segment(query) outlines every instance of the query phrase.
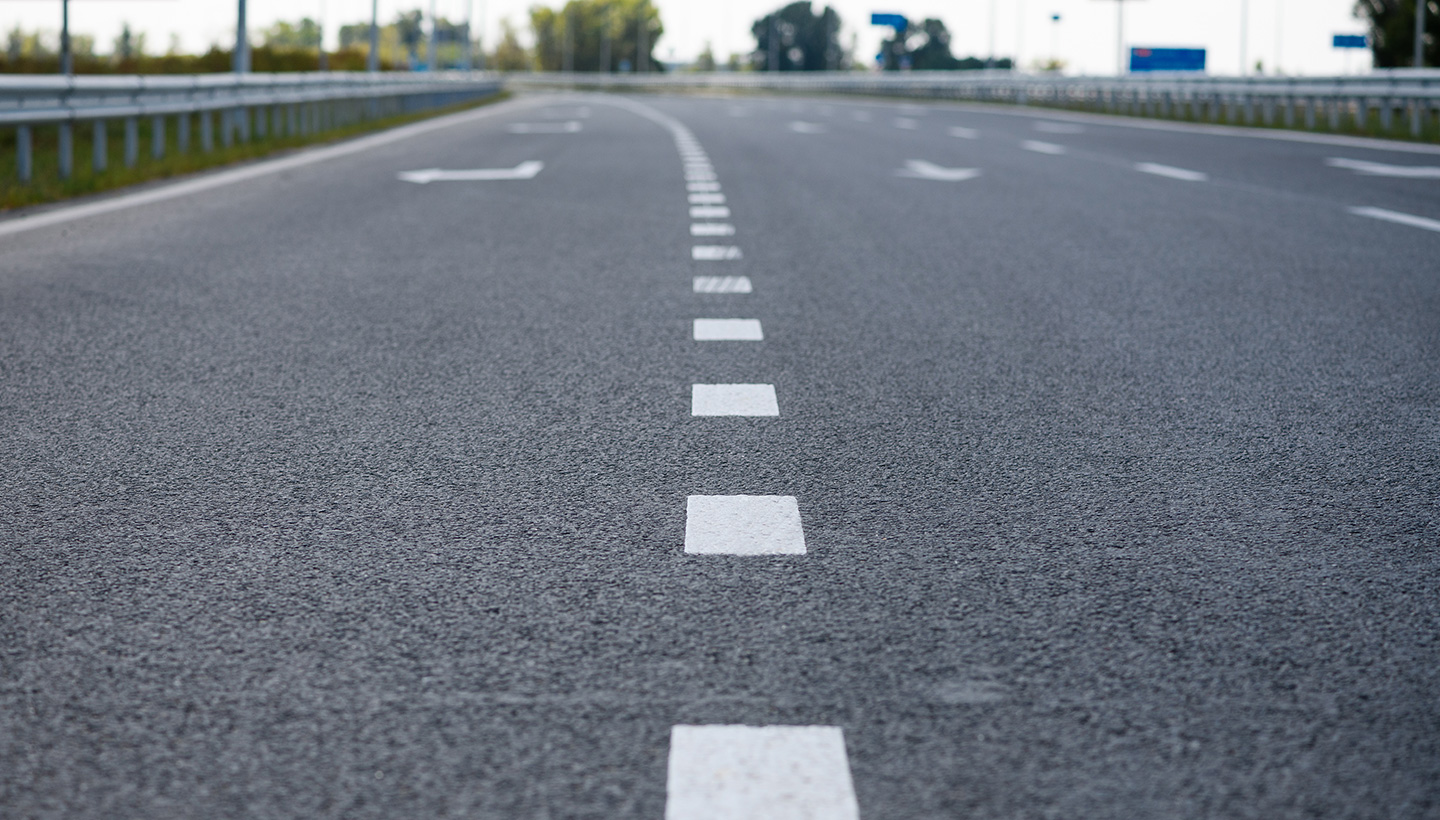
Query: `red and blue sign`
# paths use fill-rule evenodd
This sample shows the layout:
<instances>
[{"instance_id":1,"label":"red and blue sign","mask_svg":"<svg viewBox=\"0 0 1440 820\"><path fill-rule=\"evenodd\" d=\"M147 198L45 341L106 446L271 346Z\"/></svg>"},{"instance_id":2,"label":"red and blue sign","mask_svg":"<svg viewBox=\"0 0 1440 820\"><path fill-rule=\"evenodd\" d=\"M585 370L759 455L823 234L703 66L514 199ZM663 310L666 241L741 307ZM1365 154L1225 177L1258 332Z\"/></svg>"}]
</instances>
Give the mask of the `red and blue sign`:
<instances>
[{"instance_id":1,"label":"red and blue sign","mask_svg":"<svg viewBox=\"0 0 1440 820\"><path fill-rule=\"evenodd\" d=\"M1130 58L1130 72L1203 72L1206 67L1206 49L1156 48L1136 47L1131 49Z\"/></svg>"}]
</instances>

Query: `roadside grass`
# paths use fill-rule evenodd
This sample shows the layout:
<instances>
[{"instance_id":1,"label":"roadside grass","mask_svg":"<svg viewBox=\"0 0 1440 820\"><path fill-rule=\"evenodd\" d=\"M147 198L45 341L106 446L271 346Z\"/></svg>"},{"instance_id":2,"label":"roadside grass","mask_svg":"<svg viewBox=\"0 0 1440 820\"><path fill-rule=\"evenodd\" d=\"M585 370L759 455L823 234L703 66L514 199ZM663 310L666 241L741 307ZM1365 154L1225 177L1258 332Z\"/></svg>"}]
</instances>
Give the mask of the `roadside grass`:
<instances>
[{"instance_id":1,"label":"roadside grass","mask_svg":"<svg viewBox=\"0 0 1440 820\"><path fill-rule=\"evenodd\" d=\"M152 154L155 137L152 120L147 117L139 121L139 157L134 167L124 166L124 122L117 120L107 121L105 130L106 170L96 174L93 159L93 126L89 121L76 124L73 141L73 173L70 179L60 179L58 164L59 129L58 125L32 127L32 180L26 184L18 181L15 130L7 127L0 135L0 213L18 207L49 203L252 160L303 147L336 142L401 125L492 104L510 97L508 92L437 109L362 122L307 135L255 138L226 147L219 144L218 133L214 149L208 152L201 150L199 116L190 114L190 147L184 154L179 151L177 117L166 117L162 136L163 156L157 159Z\"/></svg>"}]
</instances>

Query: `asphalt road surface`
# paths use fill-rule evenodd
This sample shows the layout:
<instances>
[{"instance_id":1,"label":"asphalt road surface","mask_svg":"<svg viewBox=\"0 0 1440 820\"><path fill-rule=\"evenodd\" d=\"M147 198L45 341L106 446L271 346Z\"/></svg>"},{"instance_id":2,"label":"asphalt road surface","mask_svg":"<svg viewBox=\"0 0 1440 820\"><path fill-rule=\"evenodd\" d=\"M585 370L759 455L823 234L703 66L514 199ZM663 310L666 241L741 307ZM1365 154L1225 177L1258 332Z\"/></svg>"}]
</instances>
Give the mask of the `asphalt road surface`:
<instances>
[{"instance_id":1,"label":"asphalt road surface","mask_svg":"<svg viewBox=\"0 0 1440 820\"><path fill-rule=\"evenodd\" d=\"M9 818L1116 818L1434 818L1440 815L1440 150L1355 141L1291 138L1034 111L828 99L530 96L341 152L302 154L185 195L114 201L84 218L0 223L0 809Z\"/></svg>"}]
</instances>

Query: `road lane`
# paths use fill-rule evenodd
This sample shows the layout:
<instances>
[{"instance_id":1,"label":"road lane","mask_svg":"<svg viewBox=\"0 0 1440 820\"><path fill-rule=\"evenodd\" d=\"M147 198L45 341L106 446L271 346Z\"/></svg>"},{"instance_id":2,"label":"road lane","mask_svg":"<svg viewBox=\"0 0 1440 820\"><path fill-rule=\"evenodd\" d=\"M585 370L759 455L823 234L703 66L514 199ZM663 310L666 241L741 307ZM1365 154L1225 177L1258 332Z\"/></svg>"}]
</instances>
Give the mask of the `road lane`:
<instances>
[{"instance_id":1,"label":"road lane","mask_svg":"<svg viewBox=\"0 0 1440 820\"><path fill-rule=\"evenodd\" d=\"M7 428L0 602L6 654L0 804L41 816L662 816L675 727L816 727L843 739L860 816L1422 816L1440 781L1435 743L1437 430L1435 234L1351 216L1339 169L1267 161L1275 145L1153 131L1136 138L1036 131L1028 120L928 106L636 98L693 130L724 193L738 259L694 259L686 169L665 129L596 97L544 101L560 123L589 108L581 132L509 134L508 124L542 120L529 109L195 198L16 237L0 249L0 357ZM736 528L697 529L696 551L776 554L690 554L692 498L783 498L791 540L727 546ZM774 385L784 414L769 418L692 417L692 385ZM533 180L415 186L394 176L418 168L509 168L543 161ZM764 343L693 342L697 318L762 316ZM895 175L914 159L983 173L955 183ZM1140 161L1208 172L1203 186L1136 172ZM1368 194L1402 206L1416 180L1376 179ZM1022 151L1036 137L1073 147L1064 157ZM1227 164L1199 163L1193 141Z\"/></svg>"}]
</instances>

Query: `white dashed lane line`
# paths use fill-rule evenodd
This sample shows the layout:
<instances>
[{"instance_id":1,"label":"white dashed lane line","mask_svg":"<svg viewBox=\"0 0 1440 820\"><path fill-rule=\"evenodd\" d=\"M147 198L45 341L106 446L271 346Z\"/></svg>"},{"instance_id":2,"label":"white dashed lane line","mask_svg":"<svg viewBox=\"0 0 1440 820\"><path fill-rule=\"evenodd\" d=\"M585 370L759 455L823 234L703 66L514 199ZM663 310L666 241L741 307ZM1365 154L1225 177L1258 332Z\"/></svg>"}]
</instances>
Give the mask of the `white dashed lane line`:
<instances>
[{"instance_id":1,"label":"white dashed lane line","mask_svg":"<svg viewBox=\"0 0 1440 820\"><path fill-rule=\"evenodd\" d=\"M1342 158L1331 158L1326 160L1326 166L1351 170L1361 175L1413 179L1440 179L1440 167L1430 166L1411 166L1395 165Z\"/></svg>"},{"instance_id":2,"label":"white dashed lane line","mask_svg":"<svg viewBox=\"0 0 1440 820\"><path fill-rule=\"evenodd\" d=\"M1195 182L1206 182L1209 178L1206 173L1153 163L1143 162L1135 165L1135 170L1145 173L1182 181Z\"/></svg>"},{"instance_id":3,"label":"white dashed lane line","mask_svg":"<svg viewBox=\"0 0 1440 820\"><path fill-rule=\"evenodd\" d=\"M720 205L725 204L726 200L725 195L721 193L692 193L688 195L688 200L691 205Z\"/></svg>"},{"instance_id":4,"label":"white dashed lane line","mask_svg":"<svg viewBox=\"0 0 1440 820\"><path fill-rule=\"evenodd\" d=\"M1025 150L1033 152L1051 155L1062 155L1066 153L1066 147L1048 142L1028 140L1021 143L1021 147Z\"/></svg>"},{"instance_id":5,"label":"white dashed lane line","mask_svg":"<svg viewBox=\"0 0 1440 820\"><path fill-rule=\"evenodd\" d=\"M905 130L915 130L920 127L920 123L914 119L901 117L903 118L896 118L893 122L893 126L898 129Z\"/></svg>"},{"instance_id":6,"label":"white dashed lane line","mask_svg":"<svg viewBox=\"0 0 1440 820\"><path fill-rule=\"evenodd\" d=\"M775 417L780 415L774 386L770 384L693 384L692 389L692 416L720 416Z\"/></svg>"},{"instance_id":7,"label":"white dashed lane line","mask_svg":"<svg viewBox=\"0 0 1440 820\"><path fill-rule=\"evenodd\" d=\"M848 764L842 728L830 726L749 726L727 725L691 726L672 726L668 764L665 820L858 820L859 811Z\"/></svg>"},{"instance_id":8,"label":"white dashed lane line","mask_svg":"<svg viewBox=\"0 0 1440 820\"><path fill-rule=\"evenodd\" d=\"M561 123L513 123L507 127L508 132L516 134L542 134L577 133L583 130L583 124L577 121L570 121Z\"/></svg>"},{"instance_id":9,"label":"white dashed lane line","mask_svg":"<svg viewBox=\"0 0 1440 820\"><path fill-rule=\"evenodd\" d=\"M761 322L755 319L694 319L692 333L694 341L762 341L764 337Z\"/></svg>"},{"instance_id":10,"label":"white dashed lane line","mask_svg":"<svg viewBox=\"0 0 1440 820\"><path fill-rule=\"evenodd\" d=\"M735 226L724 223L701 223L692 223L690 227L690 232L692 236L730 236L735 234Z\"/></svg>"},{"instance_id":11,"label":"white dashed lane line","mask_svg":"<svg viewBox=\"0 0 1440 820\"><path fill-rule=\"evenodd\" d=\"M1037 121L1032 124L1035 130L1043 133L1056 134L1079 134L1084 132L1085 128L1078 124L1047 121Z\"/></svg>"},{"instance_id":12,"label":"white dashed lane line","mask_svg":"<svg viewBox=\"0 0 1440 820\"><path fill-rule=\"evenodd\" d=\"M1440 232L1440 220L1432 219L1375 207L1366 206L1348 208L1349 212L1355 215L1436 232Z\"/></svg>"},{"instance_id":13,"label":"white dashed lane line","mask_svg":"<svg viewBox=\"0 0 1440 820\"><path fill-rule=\"evenodd\" d=\"M688 192L696 193L713 192L717 192L721 190L721 185L717 182L689 182L686 187Z\"/></svg>"},{"instance_id":14,"label":"white dashed lane line","mask_svg":"<svg viewBox=\"0 0 1440 820\"><path fill-rule=\"evenodd\" d=\"M691 495L687 499L684 552L690 554L755 556L760 555L801 555L807 553L797 498L790 496L725 495L721 496Z\"/></svg>"},{"instance_id":15,"label":"white dashed lane line","mask_svg":"<svg viewBox=\"0 0 1440 820\"><path fill-rule=\"evenodd\" d=\"M788 124L789 130L796 133L807 134L816 134L823 133L828 129L822 124L799 121L794 121Z\"/></svg>"},{"instance_id":16,"label":"white dashed lane line","mask_svg":"<svg viewBox=\"0 0 1440 820\"><path fill-rule=\"evenodd\" d=\"M752 282L748 276L695 276L693 280L692 288L694 293L715 294L749 294L753 292Z\"/></svg>"},{"instance_id":17,"label":"white dashed lane line","mask_svg":"<svg viewBox=\"0 0 1440 820\"><path fill-rule=\"evenodd\" d=\"M729 208L724 206L694 206L689 209L689 214L691 219L725 219L729 218L731 214Z\"/></svg>"},{"instance_id":18,"label":"white dashed lane line","mask_svg":"<svg viewBox=\"0 0 1440 820\"><path fill-rule=\"evenodd\" d=\"M953 137L974 140L979 138L979 131L976 129L956 126L948 129L948 134Z\"/></svg>"},{"instance_id":19,"label":"white dashed lane line","mask_svg":"<svg viewBox=\"0 0 1440 820\"><path fill-rule=\"evenodd\" d=\"M741 259L743 254L740 248L736 246L708 245L699 245L692 247L692 260L697 261L732 261Z\"/></svg>"}]
</instances>

